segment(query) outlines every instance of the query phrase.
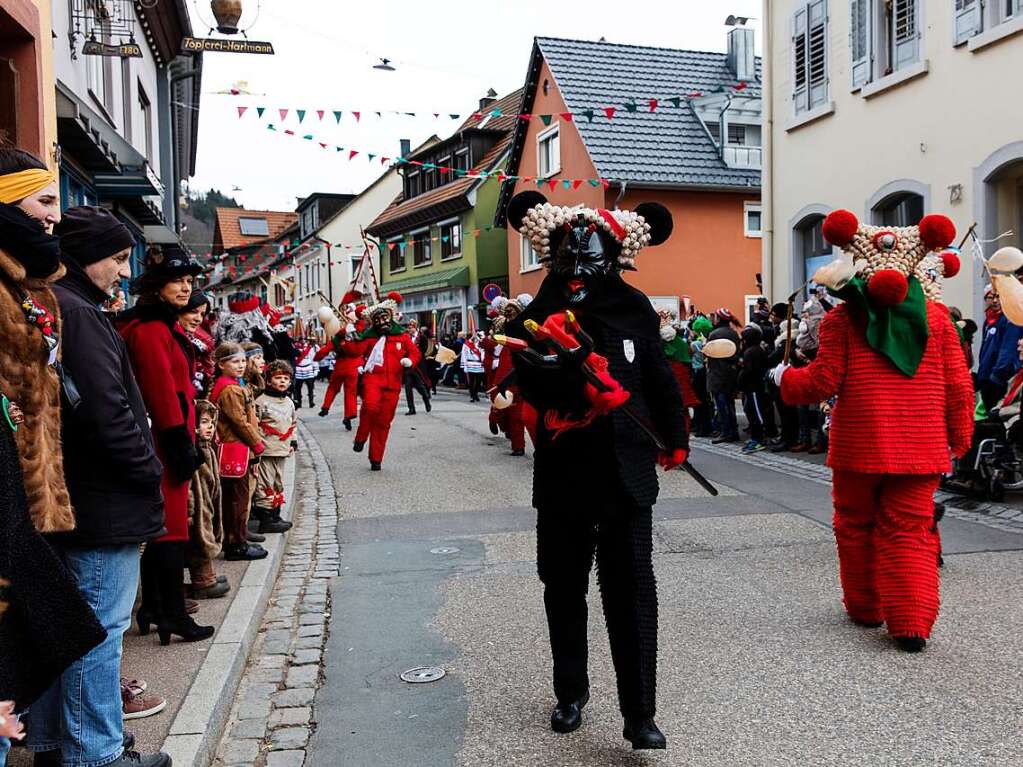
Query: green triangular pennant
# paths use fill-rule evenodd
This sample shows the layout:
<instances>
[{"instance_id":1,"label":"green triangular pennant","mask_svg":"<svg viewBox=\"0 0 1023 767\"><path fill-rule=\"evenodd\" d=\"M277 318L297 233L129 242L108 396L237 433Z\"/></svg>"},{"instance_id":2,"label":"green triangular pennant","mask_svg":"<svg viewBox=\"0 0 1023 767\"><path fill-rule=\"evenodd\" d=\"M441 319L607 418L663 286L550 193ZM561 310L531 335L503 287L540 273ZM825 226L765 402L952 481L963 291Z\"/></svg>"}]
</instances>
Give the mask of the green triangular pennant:
<instances>
[{"instance_id":1,"label":"green triangular pennant","mask_svg":"<svg viewBox=\"0 0 1023 767\"><path fill-rule=\"evenodd\" d=\"M342 115L342 111L333 111L333 115L335 116L337 122L340 123L340 122Z\"/></svg>"},{"instance_id":2,"label":"green triangular pennant","mask_svg":"<svg viewBox=\"0 0 1023 767\"><path fill-rule=\"evenodd\" d=\"M552 121L552 114L540 114L539 116L541 120L545 126L550 126Z\"/></svg>"},{"instance_id":3,"label":"green triangular pennant","mask_svg":"<svg viewBox=\"0 0 1023 767\"><path fill-rule=\"evenodd\" d=\"M635 102L629 102L624 105L627 112L633 113L637 112L638 106Z\"/></svg>"},{"instance_id":4,"label":"green triangular pennant","mask_svg":"<svg viewBox=\"0 0 1023 767\"><path fill-rule=\"evenodd\" d=\"M270 123L267 124L267 129L269 130L276 131L274 124Z\"/></svg>"},{"instance_id":5,"label":"green triangular pennant","mask_svg":"<svg viewBox=\"0 0 1023 767\"><path fill-rule=\"evenodd\" d=\"M589 122L593 122L595 114L594 110L588 109L583 112L584 116L588 119Z\"/></svg>"},{"instance_id":6,"label":"green triangular pennant","mask_svg":"<svg viewBox=\"0 0 1023 767\"><path fill-rule=\"evenodd\" d=\"M296 110L299 120L300 124L303 121L307 110L303 110L299 109L300 110Z\"/></svg>"},{"instance_id":7,"label":"green triangular pennant","mask_svg":"<svg viewBox=\"0 0 1023 767\"><path fill-rule=\"evenodd\" d=\"M683 98L676 96L668 99L668 100L674 107L679 107Z\"/></svg>"},{"instance_id":8,"label":"green triangular pennant","mask_svg":"<svg viewBox=\"0 0 1023 767\"><path fill-rule=\"evenodd\" d=\"M600 183L598 179L589 179L588 181L591 186L594 187L599 187Z\"/></svg>"},{"instance_id":9,"label":"green triangular pennant","mask_svg":"<svg viewBox=\"0 0 1023 767\"><path fill-rule=\"evenodd\" d=\"M374 154L367 154L368 160L371 161L373 160L376 155Z\"/></svg>"},{"instance_id":10,"label":"green triangular pennant","mask_svg":"<svg viewBox=\"0 0 1023 767\"><path fill-rule=\"evenodd\" d=\"M260 119L262 117L265 111L265 107L257 107L256 110L257 111L257 115Z\"/></svg>"},{"instance_id":11,"label":"green triangular pennant","mask_svg":"<svg viewBox=\"0 0 1023 767\"><path fill-rule=\"evenodd\" d=\"M460 119L460 115L456 114L449 114L449 118L452 119Z\"/></svg>"},{"instance_id":12,"label":"green triangular pennant","mask_svg":"<svg viewBox=\"0 0 1023 767\"><path fill-rule=\"evenodd\" d=\"M566 190L571 188L572 184L572 180L566 179L561 182Z\"/></svg>"}]
</instances>

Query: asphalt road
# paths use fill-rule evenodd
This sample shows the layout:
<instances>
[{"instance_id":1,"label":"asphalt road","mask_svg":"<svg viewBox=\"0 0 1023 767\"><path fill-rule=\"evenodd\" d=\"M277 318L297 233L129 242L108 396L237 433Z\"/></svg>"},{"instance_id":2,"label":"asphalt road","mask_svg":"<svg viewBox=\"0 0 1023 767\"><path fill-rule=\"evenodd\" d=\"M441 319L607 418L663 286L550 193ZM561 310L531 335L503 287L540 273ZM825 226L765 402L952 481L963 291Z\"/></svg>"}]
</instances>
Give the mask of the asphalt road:
<instances>
[{"instance_id":1,"label":"asphalt road","mask_svg":"<svg viewBox=\"0 0 1023 767\"><path fill-rule=\"evenodd\" d=\"M1023 600L1023 533L991 528L960 514L943 526L945 561L942 614L926 654L901 655L881 630L862 630L848 623L841 608L830 519L830 487L782 464L754 463L697 448L692 460L723 490L712 499L681 471L663 475L660 504L655 508L655 560L660 592L659 723L670 741L667 753L634 754L623 739L599 598L591 600L591 698L581 730L563 737L549 731L550 660L535 560L534 514L530 506L531 459L508 456L508 444L486 432L485 410L459 395L441 393L431 415L404 416L399 406L382 472L371 474L365 454L355 454L338 418L320 419L303 413L332 470L340 507L341 575L332 585L331 625L307 766L437 767L453 765L798 765L1023 764L1021 723ZM397 675L416 666L441 666L447 676L431 684L407 684Z\"/></svg>"}]
</instances>

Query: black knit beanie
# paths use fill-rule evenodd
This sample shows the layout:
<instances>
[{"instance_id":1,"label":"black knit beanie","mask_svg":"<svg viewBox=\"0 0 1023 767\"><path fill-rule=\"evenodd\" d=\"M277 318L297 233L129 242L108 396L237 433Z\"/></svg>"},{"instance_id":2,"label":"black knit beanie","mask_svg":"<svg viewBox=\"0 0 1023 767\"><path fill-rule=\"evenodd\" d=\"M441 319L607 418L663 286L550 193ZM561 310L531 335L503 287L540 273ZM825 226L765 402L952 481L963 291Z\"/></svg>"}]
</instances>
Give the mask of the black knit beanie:
<instances>
[{"instance_id":1,"label":"black knit beanie","mask_svg":"<svg viewBox=\"0 0 1023 767\"><path fill-rule=\"evenodd\" d=\"M89 206L82 206L67 209L62 215L61 221L54 227L54 234L60 238L60 248L63 256L72 260L83 266L98 262L134 246L134 239L126 226L104 208Z\"/></svg>"}]
</instances>

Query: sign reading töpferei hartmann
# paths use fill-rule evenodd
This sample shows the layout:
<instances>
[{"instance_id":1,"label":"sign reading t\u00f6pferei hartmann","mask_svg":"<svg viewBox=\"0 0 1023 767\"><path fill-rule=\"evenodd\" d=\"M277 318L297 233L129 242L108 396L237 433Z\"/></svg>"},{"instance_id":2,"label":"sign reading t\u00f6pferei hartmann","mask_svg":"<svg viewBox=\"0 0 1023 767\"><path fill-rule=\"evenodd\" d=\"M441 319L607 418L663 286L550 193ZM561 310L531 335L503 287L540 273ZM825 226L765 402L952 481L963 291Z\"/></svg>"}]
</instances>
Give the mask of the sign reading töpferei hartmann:
<instances>
[{"instance_id":1,"label":"sign reading t\u00f6pferei hartmann","mask_svg":"<svg viewBox=\"0 0 1023 767\"><path fill-rule=\"evenodd\" d=\"M253 41L241 39L225 39L184 37L182 41L182 49L183 53L208 52L219 52L273 55L274 51L272 43L263 41Z\"/></svg>"}]
</instances>

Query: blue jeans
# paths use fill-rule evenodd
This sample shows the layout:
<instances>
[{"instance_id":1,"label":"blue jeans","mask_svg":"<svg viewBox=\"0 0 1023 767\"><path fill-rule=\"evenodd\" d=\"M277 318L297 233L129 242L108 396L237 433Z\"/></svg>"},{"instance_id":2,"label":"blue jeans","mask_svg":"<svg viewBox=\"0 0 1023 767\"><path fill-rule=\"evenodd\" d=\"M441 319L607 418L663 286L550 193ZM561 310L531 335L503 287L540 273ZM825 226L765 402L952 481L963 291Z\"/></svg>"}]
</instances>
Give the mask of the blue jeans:
<instances>
[{"instance_id":1,"label":"blue jeans","mask_svg":"<svg viewBox=\"0 0 1023 767\"><path fill-rule=\"evenodd\" d=\"M84 549L67 549L66 560L80 591L107 632L107 638L98 646L70 666L54 684L31 708L32 725L28 737L29 749L34 752L61 750L64 767L101 767L117 760L123 752L123 728L120 677L123 634L129 626L139 578L139 547L135 544Z\"/></svg>"},{"instance_id":2,"label":"blue jeans","mask_svg":"<svg viewBox=\"0 0 1023 767\"><path fill-rule=\"evenodd\" d=\"M5 767L7 760L7 755L10 749L10 740L5 737L0 737L0 767Z\"/></svg>"},{"instance_id":3,"label":"blue jeans","mask_svg":"<svg viewBox=\"0 0 1023 767\"><path fill-rule=\"evenodd\" d=\"M714 398L718 419L718 425L722 437L730 439L738 439L738 428L735 404L735 398L733 392L725 392L719 391L714 393Z\"/></svg>"}]
</instances>

